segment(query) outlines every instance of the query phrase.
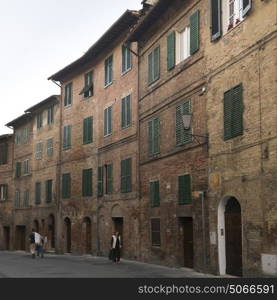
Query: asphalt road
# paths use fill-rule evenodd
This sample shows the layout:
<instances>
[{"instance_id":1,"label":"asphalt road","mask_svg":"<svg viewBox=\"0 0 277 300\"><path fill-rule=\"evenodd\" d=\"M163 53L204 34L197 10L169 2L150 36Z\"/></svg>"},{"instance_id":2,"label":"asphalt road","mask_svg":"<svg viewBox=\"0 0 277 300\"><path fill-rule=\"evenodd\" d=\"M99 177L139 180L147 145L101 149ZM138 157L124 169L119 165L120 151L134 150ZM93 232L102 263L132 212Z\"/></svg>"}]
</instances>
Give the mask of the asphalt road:
<instances>
[{"instance_id":1,"label":"asphalt road","mask_svg":"<svg viewBox=\"0 0 277 300\"><path fill-rule=\"evenodd\" d=\"M15 252L1 251L0 254L0 278L183 278L218 277L208 274L198 273L190 269L182 268L169 268L161 266L125 260L123 259L120 263L116 264L103 257L83 256L66 255L46 254L44 258L36 257L36 259L32 259L29 253L19 251Z\"/></svg>"}]
</instances>

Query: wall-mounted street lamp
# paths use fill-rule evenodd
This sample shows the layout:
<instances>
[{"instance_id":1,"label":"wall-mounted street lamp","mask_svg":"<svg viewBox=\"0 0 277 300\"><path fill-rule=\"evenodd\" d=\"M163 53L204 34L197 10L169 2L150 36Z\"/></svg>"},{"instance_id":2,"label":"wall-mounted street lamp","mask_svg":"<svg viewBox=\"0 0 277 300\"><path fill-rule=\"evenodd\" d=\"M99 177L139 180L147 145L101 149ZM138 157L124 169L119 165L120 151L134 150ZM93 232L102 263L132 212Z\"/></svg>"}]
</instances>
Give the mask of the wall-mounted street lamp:
<instances>
[{"instance_id":1,"label":"wall-mounted street lamp","mask_svg":"<svg viewBox=\"0 0 277 300\"><path fill-rule=\"evenodd\" d=\"M182 116L183 126L185 130L189 130L191 128L192 120L192 114L186 114ZM186 132L184 133L190 135L193 137L195 137L198 143L200 144L199 140L197 139L198 137L200 138L204 138L206 143L208 143L208 135L204 135L194 134Z\"/></svg>"}]
</instances>

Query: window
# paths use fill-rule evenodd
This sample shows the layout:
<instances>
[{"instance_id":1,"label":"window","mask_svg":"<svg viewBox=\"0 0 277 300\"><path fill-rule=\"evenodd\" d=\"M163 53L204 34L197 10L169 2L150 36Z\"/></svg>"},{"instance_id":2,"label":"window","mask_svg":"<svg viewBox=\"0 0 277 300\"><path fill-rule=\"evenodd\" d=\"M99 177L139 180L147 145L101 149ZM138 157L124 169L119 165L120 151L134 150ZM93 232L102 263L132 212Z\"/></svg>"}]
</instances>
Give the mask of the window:
<instances>
[{"instance_id":1,"label":"window","mask_svg":"<svg viewBox=\"0 0 277 300\"><path fill-rule=\"evenodd\" d=\"M8 185L4 184L0 184L0 200L3 201L8 199Z\"/></svg>"},{"instance_id":2,"label":"window","mask_svg":"<svg viewBox=\"0 0 277 300\"><path fill-rule=\"evenodd\" d=\"M40 182L36 182L35 185L35 204L38 205L41 203L41 184Z\"/></svg>"},{"instance_id":3,"label":"window","mask_svg":"<svg viewBox=\"0 0 277 300\"><path fill-rule=\"evenodd\" d=\"M121 192L124 193L131 192L132 190L132 160L131 158L127 158L127 159L121 161Z\"/></svg>"},{"instance_id":4,"label":"window","mask_svg":"<svg viewBox=\"0 0 277 300\"><path fill-rule=\"evenodd\" d=\"M15 208L20 208L20 192L21 191L17 190L15 192Z\"/></svg>"},{"instance_id":5,"label":"window","mask_svg":"<svg viewBox=\"0 0 277 300\"><path fill-rule=\"evenodd\" d=\"M38 129L42 128L43 124L43 112L41 112L37 114L37 129Z\"/></svg>"},{"instance_id":6,"label":"window","mask_svg":"<svg viewBox=\"0 0 277 300\"><path fill-rule=\"evenodd\" d=\"M93 94L93 73L92 71L87 73L84 76L84 88L81 90L80 95L82 95L83 94L85 99L86 98L91 97Z\"/></svg>"},{"instance_id":7,"label":"window","mask_svg":"<svg viewBox=\"0 0 277 300\"><path fill-rule=\"evenodd\" d=\"M29 128L27 127L23 129L22 135L22 139L24 144L27 144L29 140Z\"/></svg>"},{"instance_id":8,"label":"window","mask_svg":"<svg viewBox=\"0 0 277 300\"><path fill-rule=\"evenodd\" d=\"M160 76L160 48L158 45L148 56L148 83L151 84L158 80Z\"/></svg>"},{"instance_id":9,"label":"window","mask_svg":"<svg viewBox=\"0 0 277 300\"><path fill-rule=\"evenodd\" d=\"M242 84L241 84L229 90L224 93L224 140L227 140L233 138L237 136L243 135L243 103Z\"/></svg>"},{"instance_id":10,"label":"window","mask_svg":"<svg viewBox=\"0 0 277 300\"><path fill-rule=\"evenodd\" d=\"M103 166L99 166L98 168L97 181L98 179L97 186L97 193L98 197L102 197L103 195L104 179L104 170Z\"/></svg>"},{"instance_id":11,"label":"window","mask_svg":"<svg viewBox=\"0 0 277 300\"><path fill-rule=\"evenodd\" d=\"M83 120L83 143L86 144L92 143L93 139L93 119L92 117L88 117Z\"/></svg>"},{"instance_id":12,"label":"window","mask_svg":"<svg viewBox=\"0 0 277 300\"><path fill-rule=\"evenodd\" d=\"M52 188L53 182L52 180L48 180L46 181L45 182L45 195L46 203L48 203L52 202Z\"/></svg>"},{"instance_id":13,"label":"window","mask_svg":"<svg viewBox=\"0 0 277 300\"><path fill-rule=\"evenodd\" d=\"M131 53L130 49L131 45L129 42L125 47L123 44L122 49L122 75L130 70L131 70Z\"/></svg>"},{"instance_id":14,"label":"window","mask_svg":"<svg viewBox=\"0 0 277 300\"><path fill-rule=\"evenodd\" d=\"M82 196L84 197L88 196L92 196L93 192L92 187L92 179L93 171L90 167L90 169L85 169L83 170L82 181Z\"/></svg>"},{"instance_id":15,"label":"window","mask_svg":"<svg viewBox=\"0 0 277 300\"><path fill-rule=\"evenodd\" d=\"M191 128L187 130L185 129L183 125L182 116L185 114L191 114L191 101L188 101L184 103L177 106L176 109L176 145L178 146L186 144L192 142Z\"/></svg>"},{"instance_id":16,"label":"window","mask_svg":"<svg viewBox=\"0 0 277 300\"><path fill-rule=\"evenodd\" d=\"M25 208L29 207L29 190L25 190L24 192L23 205Z\"/></svg>"},{"instance_id":17,"label":"window","mask_svg":"<svg viewBox=\"0 0 277 300\"><path fill-rule=\"evenodd\" d=\"M70 173L66 173L62 175L62 197L63 199L70 198L71 194L71 177Z\"/></svg>"},{"instance_id":18,"label":"window","mask_svg":"<svg viewBox=\"0 0 277 300\"><path fill-rule=\"evenodd\" d=\"M28 175L30 170L29 169L29 160L25 160L24 162L23 160L23 175Z\"/></svg>"},{"instance_id":19,"label":"window","mask_svg":"<svg viewBox=\"0 0 277 300\"><path fill-rule=\"evenodd\" d=\"M122 103L121 120L121 126L123 130L131 125L131 95L128 95L122 99Z\"/></svg>"},{"instance_id":20,"label":"window","mask_svg":"<svg viewBox=\"0 0 277 300\"><path fill-rule=\"evenodd\" d=\"M250 11L252 7L252 0L229 0L225 1L217 0L211 0L211 40L214 41L221 37L222 33L225 34L228 30L232 28L242 21Z\"/></svg>"},{"instance_id":21,"label":"window","mask_svg":"<svg viewBox=\"0 0 277 300\"><path fill-rule=\"evenodd\" d=\"M184 27L181 31L174 31L170 33L167 37L167 69L169 70L173 69L176 63L178 64L199 50L199 17L200 13L201 12L197 11L191 15L188 26Z\"/></svg>"},{"instance_id":22,"label":"window","mask_svg":"<svg viewBox=\"0 0 277 300\"><path fill-rule=\"evenodd\" d=\"M191 204L192 203L191 184L191 176L189 175L181 175L183 176L178 176L178 203L181 205L187 204Z\"/></svg>"},{"instance_id":23,"label":"window","mask_svg":"<svg viewBox=\"0 0 277 300\"><path fill-rule=\"evenodd\" d=\"M21 175L21 162L16 162L16 170L15 175L18 179Z\"/></svg>"},{"instance_id":24,"label":"window","mask_svg":"<svg viewBox=\"0 0 277 300\"><path fill-rule=\"evenodd\" d=\"M150 201L151 207L153 207L160 206L160 196L159 185L159 181L152 181L154 182L150 182Z\"/></svg>"},{"instance_id":25,"label":"window","mask_svg":"<svg viewBox=\"0 0 277 300\"><path fill-rule=\"evenodd\" d=\"M36 155L35 153L36 160L38 160L42 159L42 156L43 144L44 143L40 142L36 144Z\"/></svg>"},{"instance_id":26,"label":"window","mask_svg":"<svg viewBox=\"0 0 277 300\"><path fill-rule=\"evenodd\" d=\"M21 138L21 132L20 131L16 131L15 134L15 142L18 146L20 144Z\"/></svg>"},{"instance_id":27,"label":"window","mask_svg":"<svg viewBox=\"0 0 277 300\"><path fill-rule=\"evenodd\" d=\"M106 194L112 194L113 192L113 164L109 164L105 165L106 167Z\"/></svg>"},{"instance_id":28,"label":"window","mask_svg":"<svg viewBox=\"0 0 277 300\"><path fill-rule=\"evenodd\" d=\"M109 107L104 110L104 136L107 136L112 134L112 106Z\"/></svg>"},{"instance_id":29,"label":"window","mask_svg":"<svg viewBox=\"0 0 277 300\"><path fill-rule=\"evenodd\" d=\"M111 84L112 84L113 80L113 55L109 56L105 61L105 87Z\"/></svg>"},{"instance_id":30,"label":"window","mask_svg":"<svg viewBox=\"0 0 277 300\"><path fill-rule=\"evenodd\" d=\"M3 143L1 144L0 145L0 165L3 165L8 163L8 145L7 143Z\"/></svg>"},{"instance_id":31,"label":"window","mask_svg":"<svg viewBox=\"0 0 277 300\"><path fill-rule=\"evenodd\" d=\"M65 125L67 126L64 126L63 137L63 150L67 150L71 148L71 127L73 126L69 125Z\"/></svg>"},{"instance_id":32,"label":"window","mask_svg":"<svg viewBox=\"0 0 277 300\"><path fill-rule=\"evenodd\" d=\"M159 118L157 118L148 122L148 139L149 155L152 156L159 153L160 151L160 134L159 130L160 124Z\"/></svg>"},{"instance_id":33,"label":"window","mask_svg":"<svg viewBox=\"0 0 277 300\"><path fill-rule=\"evenodd\" d=\"M73 82L69 83L65 86L65 92L64 103L64 107L66 107L72 105L72 83Z\"/></svg>"},{"instance_id":34,"label":"window","mask_svg":"<svg viewBox=\"0 0 277 300\"><path fill-rule=\"evenodd\" d=\"M160 219L158 218L154 218L152 219L151 220L151 234L152 246L160 247L161 245L160 227Z\"/></svg>"},{"instance_id":35,"label":"window","mask_svg":"<svg viewBox=\"0 0 277 300\"><path fill-rule=\"evenodd\" d=\"M49 157L53 156L53 138L48 138L47 141L47 156Z\"/></svg>"},{"instance_id":36,"label":"window","mask_svg":"<svg viewBox=\"0 0 277 300\"><path fill-rule=\"evenodd\" d=\"M49 125L54 123L54 107L53 105L49 107L48 106L47 113L47 124Z\"/></svg>"}]
</instances>

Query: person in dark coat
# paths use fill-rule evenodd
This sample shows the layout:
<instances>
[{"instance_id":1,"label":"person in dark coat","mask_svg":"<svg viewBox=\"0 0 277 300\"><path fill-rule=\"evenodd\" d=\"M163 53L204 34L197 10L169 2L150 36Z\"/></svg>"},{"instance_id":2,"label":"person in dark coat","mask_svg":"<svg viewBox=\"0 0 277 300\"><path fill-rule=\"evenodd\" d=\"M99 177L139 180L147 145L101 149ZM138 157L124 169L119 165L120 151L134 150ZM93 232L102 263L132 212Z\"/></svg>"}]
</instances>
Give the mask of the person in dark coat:
<instances>
[{"instance_id":1,"label":"person in dark coat","mask_svg":"<svg viewBox=\"0 0 277 300\"><path fill-rule=\"evenodd\" d=\"M111 240L111 244L112 260L116 263L118 263L120 260L120 251L122 246L121 242L121 238L119 232L115 232L112 236Z\"/></svg>"}]
</instances>

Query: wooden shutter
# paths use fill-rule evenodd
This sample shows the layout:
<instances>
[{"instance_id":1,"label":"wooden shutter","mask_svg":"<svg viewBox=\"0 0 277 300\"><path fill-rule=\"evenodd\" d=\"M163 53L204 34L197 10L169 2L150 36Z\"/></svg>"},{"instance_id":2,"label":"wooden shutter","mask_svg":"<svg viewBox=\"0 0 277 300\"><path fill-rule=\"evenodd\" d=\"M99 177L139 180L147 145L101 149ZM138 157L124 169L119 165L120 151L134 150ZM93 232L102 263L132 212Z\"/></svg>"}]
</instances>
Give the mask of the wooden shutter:
<instances>
[{"instance_id":1,"label":"wooden shutter","mask_svg":"<svg viewBox=\"0 0 277 300\"><path fill-rule=\"evenodd\" d=\"M112 107L111 105L108 109L108 134L111 134L112 132Z\"/></svg>"},{"instance_id":2,"label":"wooden shutter","mask_svg":"<svg viewBox=\"0 0 277 300\"><path fill-rule=\"evenodd\" d=\"M107 167L107 194L111 194L113 190L113 166L112 164L108 164Z\"/></svg>"},{"instance_id":3,"label":"wooden shutter","mask_svg":"<svg viewBox=\"0 0 277 300\"><path fill-rule=\"evenodd\" d=\"M126 127L130 126L131 124L131 95L128 95L126 98Z\"/></svg>"},{"instance_id":4,"label":"wooden shutter","mask_svg":"<svg viewBox=\"0 0 277 300\"><path fill-rule=\"evenodd\" d=\"M160 219L156 218L155 219L151 219L151 232L152 246L156 246L160 247L161 245L160 228Z\"/></svg>"},{"instance_id":5,"label":"wooden shutter","mask_svg":"<svg viewBox=\"0 0 277 300\"><path fill-rule=\"evenodd\" d=\"M46 202L48 203L52 201L52 180L47 180L45 183L45 188L46 198Z\"/></svg>"},{"instance_id":6,"label":"wooden shutter","mask_svg":"<svg viewBox=\"0 0 277 300\"><path fill-rule=\"evenodd\" d=\"M103 174L104 176L103 171L103 167L101 166L99 167L98 168L98 183L97 194L99 197L103 196Z\"/></svg>"},{"instance_id":7,"label":"wooden shutter","mask_svg":"<svg viewBox=\"0 0 277 300\"><path fill-rule=\"evenodd\" d=\"M160 47L156 47L158 48L155 48L154 53L154 80L158 80L160 76Z\"/></svg>"},{"instance_id":8,"label":"wooden shutter","mask_svg":"<svg viewBox=\"0 0 277 300\"><path fill-rule=\"evenodd\" d=\"M70 173L65 173L67 174L63 174L62 183L62 194L63 198L70 198L71 192L71 178Z\"/></svg>"},{"instance_id":9,"label":"wooden shutter","mask_svg":"<svg viewBox=\"0 0 277 300\"><path fill-rule=\"evenodd\" d=\"M183 175L178 177L178 200L179 204L191 204L192 200L191 189L191 176L189 175Z\"/></svg>"},{"instance_id":10,"label":"wooden shutter","mask_svg":"<svg viewBox=\"0 0 277 300\"><path fill-rule=\"evenodd\" d=\"M92 169L85 169L83 170L82 183L82 195L85 196L92 196Z\"/></svg>"},{"instance_id":11,"label":"wooden shutter","mask_svg":"<svg viewBox=\"0 0 277 300\"><path fill-rule=\"evenodd\" d=\"M211 40L213 41L217 39L221 36L221 0L211 0Z\"/></svg>"},{"instance_id":12,"label":"wooden shutter","mask_svg":"<svg viewBox=\"0 0 277 300\"><path fill-rule=\"evenodd\" d=\"M16 162L16 177L20 177L21 175L21 162Z\"/></svg>"},{"instance_id":13,"label":"wooden shutter","mask_svg":"<svg viewBox=\"0 0 277 300\"><path fill-rule=\"evenodd\" d=\"M226 140L243 134L243 106L242 85L239 85L235 87L224 93L224 139Z\"/></svg>"},{"instance_id":14,"label":"wooden shutter","mask_svg":"<svg viewBox=\"0 0 277 300\"><path fill-rule=\"evenodd\" d=\"M153 52L151 52L148 56L148 82L150 85L153 81L153 71L154 73L153 66Z\"/></svg>"},{"instance_id":15,"label":"wooden shutter","mask_svg":"<svg viewBox=\"0 0 277 300\"><path fill-rule=\"evenodd\" d=\"M92 141L92 117L88 117L83 120L83 143L86 144L91 143Z\"/></svg>"},{"instance_id":16,"label":"wooden shutter","mask_svg":"<svg viewBox=\"0 0 277 300\"><path fill-rule=\"evenodd\" d=\"M127 119L126 112L126 97L122 99L121 115L121 127L124 128L126 127L126 122L127 124L126 119Z\"/></svg>"},{"instance_id":17,"label":"wooden shutter","mask_svg":"<svg viewBox=\"0 0 277 300\"><path fill-rule=\"evenodd\" d=\"M160 123L159 118L157 118L153 120L154 139L153 142L154 142L153 149L154 154L155 154L159 153L160 143L160 135L159 131Z\"/></svg>"},{"instance_id":18,"label":"wooden shutter","mask_svg":"<svg viewBox=\"0 0 277 300\"><path fill-rule=\"evenodd\" d=\"M199 50L199 16L200 14L198 9L194 14L190 16L190 54L192 54Z\"/></svg>"},{"instance_id":19,"label":"wooden shutter","mask_svg":"<svg viewBox=\"0 0 277 300\"><path fill-rule=\"evenodd\" d=\"M149 154L150 156L154 154L153 145L154 147L154 131L153 129L154 121L152 120L148 122L148 144Z\"/></svg>"},{"instance_id":20,"label":"wooden shutter","mask_svg":"<svg viewBox=\"0 0 277 300\"><path fill-rule=\"evenodd\" d=\"M175 33L173 30L167 37L167 69L170 70L174 68L175 64Z\"/></svg>"},{"instance_id":21,"label":"wooden shutter","mask_svg":"<svg viewBox=\"0 0 277 300\"><path fill-rule=\"evenodd\" d=\"M243 7L242 16L244 17L248 14L252 7L252 0L243 0Z\"/></svg>"},{"instance_id":22,"label":"wooden shutter","mask_svg":"<svg viewBox=\"0 0 277 300\"><path fill-rule=\"evenodd\" d=\"M127 191L126 186L126 160L122 160L121 163L121 192L124 193Z\"/></svg>"},{"instance_id":23,"label":"wooden shutter","mask_svg":"<svg viewBox=\"0 0 277 300\"><path fill-rule=\"evenodd\" d=\"M71 148L71 125L66 125L68 126L64 126L64 134L63 149L65 150Z\"/></svg>"},{"instance_id":24,"label":"wooden shutter","mask_svg":"<svg viewBox=\"0 0 277 300\"><path fill-rule=\"evenodd\" d=\"M4 143L0 145L0 164L7 164L8 156L8 144L6 143Z\"/></svg>"},{"instance_id":25,"label":"wooden shutter","mask_svg":"<svg viewBox=\"0 0 277 300\"><path fill-rule=\"evenodd\" d=\"M129 158L127 159L126 160L126 192L131 192L132 190L132 160L133 159Z\"/></svg>"},{"instance_id":26,"label":"wooden shutter","mask_svg":"<svg viewBox=\"0 0 277 300\"><path fill-rule=\"evenodd\" d=\"M159 185L159 181L154 181L156 182L150 182L150 192L151 206L154 207L159 206L160 204L160 196Z\"/></svg>"}]
</instances>

